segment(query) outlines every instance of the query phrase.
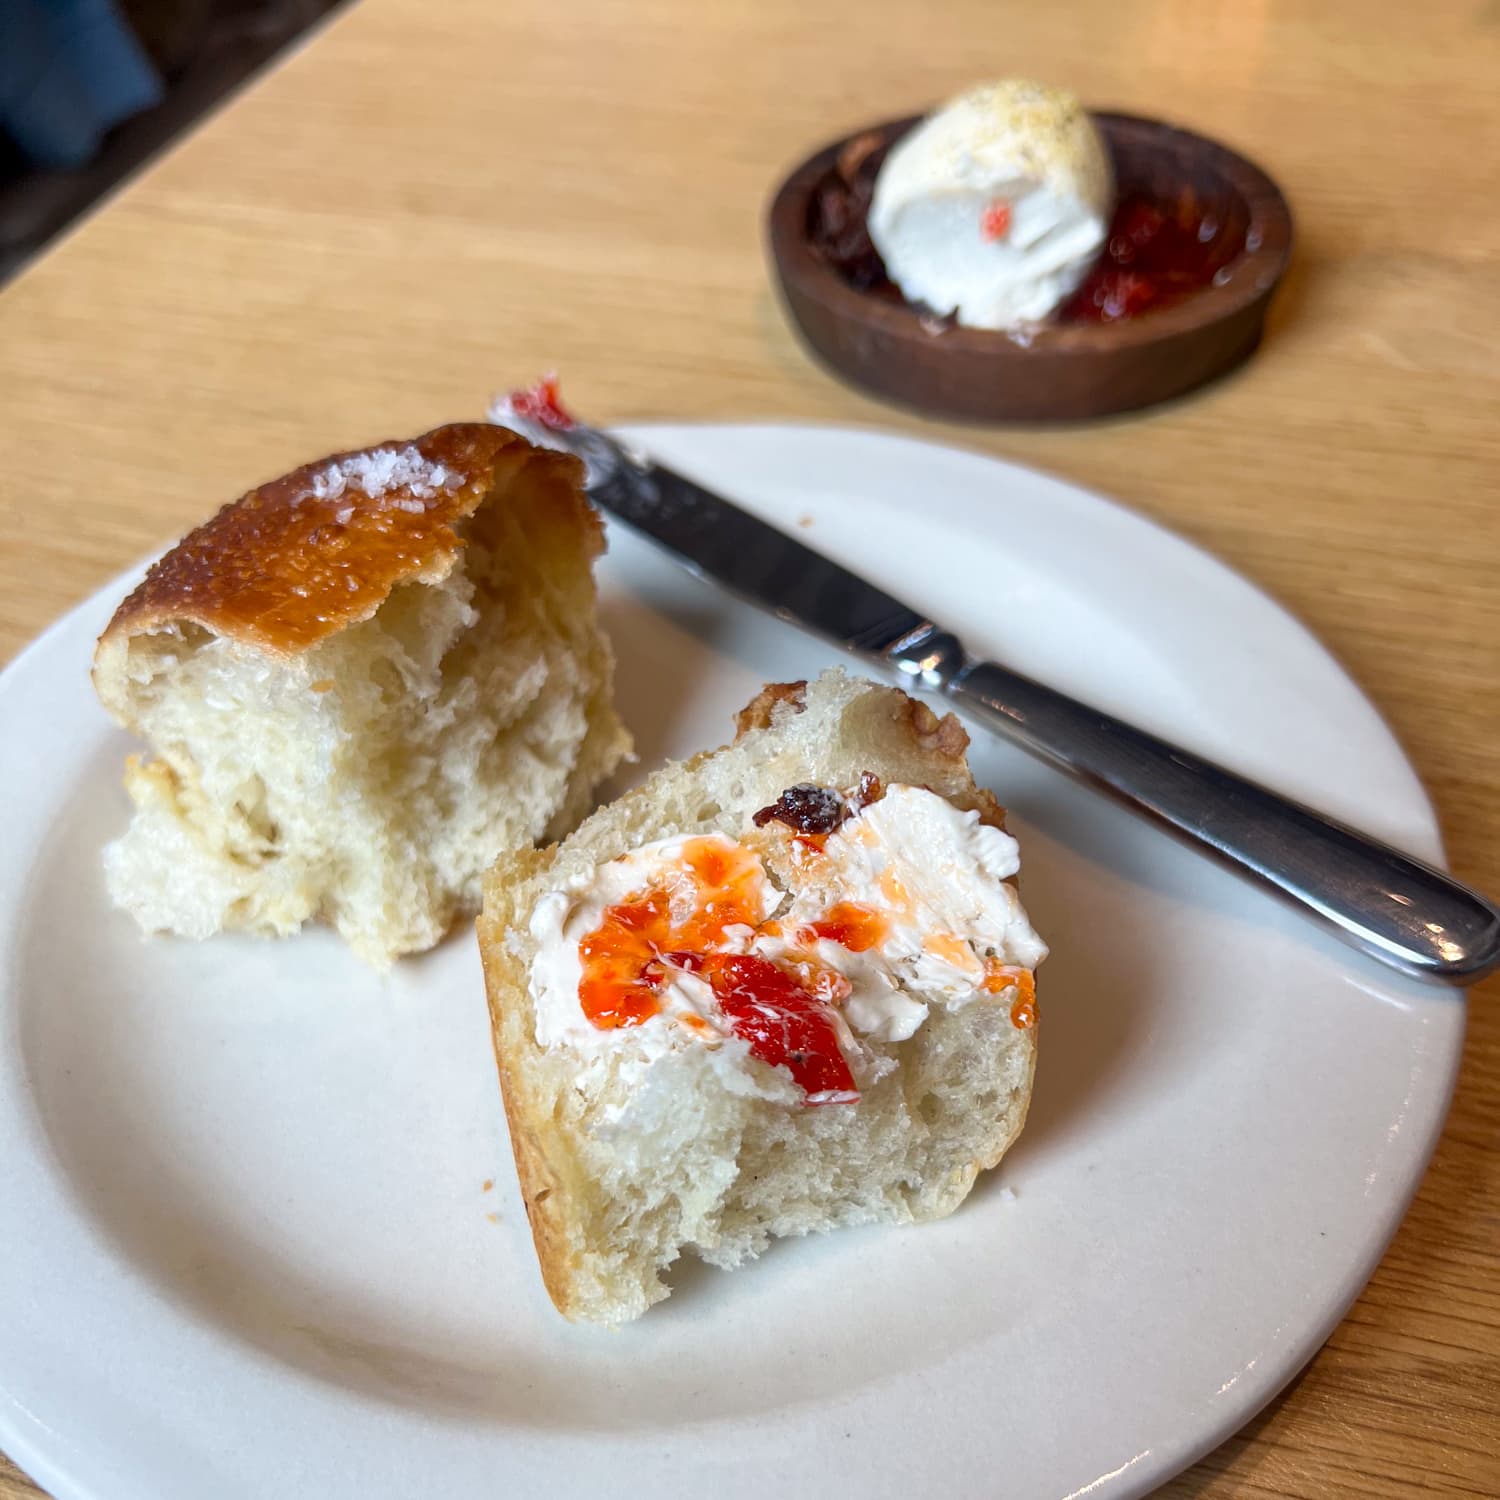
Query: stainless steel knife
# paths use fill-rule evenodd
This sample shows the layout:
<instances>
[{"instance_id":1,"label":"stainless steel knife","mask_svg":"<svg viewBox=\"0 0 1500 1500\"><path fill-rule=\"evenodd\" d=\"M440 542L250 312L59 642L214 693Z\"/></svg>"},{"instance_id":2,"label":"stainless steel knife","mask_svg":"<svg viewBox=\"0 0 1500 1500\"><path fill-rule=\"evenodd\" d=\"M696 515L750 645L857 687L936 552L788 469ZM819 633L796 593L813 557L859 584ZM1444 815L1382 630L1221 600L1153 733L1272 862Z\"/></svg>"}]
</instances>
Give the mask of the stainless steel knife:
<instances>
[{"instance_id":1,"label":"stainless steel knife","mask_svg":"<svg viewBox=\"0 0 1500 1500\"><path fill-rule=\"evenodd\" d=\"M1309 808L999 664L971 658L955 634L797 540L689 479L549 407L539 414L508 398L495 402L490 418L541 444L572 452L586 462L588 495L602 508L671 551L690 571L912 683L946 696L975 721L1173 832L1317 917L1348 942L1396 969L1420 978L1464 985L1500 966L1500 909L1437 869Z\"/></svg>"}]
</instances>

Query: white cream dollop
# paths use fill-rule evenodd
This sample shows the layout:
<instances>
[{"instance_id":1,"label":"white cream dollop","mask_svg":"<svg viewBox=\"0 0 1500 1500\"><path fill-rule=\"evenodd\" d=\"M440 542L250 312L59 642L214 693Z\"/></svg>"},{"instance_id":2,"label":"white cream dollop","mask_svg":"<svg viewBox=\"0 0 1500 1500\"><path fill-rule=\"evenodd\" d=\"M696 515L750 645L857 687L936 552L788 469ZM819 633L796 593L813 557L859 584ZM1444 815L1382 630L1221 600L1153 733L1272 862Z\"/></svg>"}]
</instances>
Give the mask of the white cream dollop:
<instances>
[{"instance_id":1,"label":"white cream dollop","mask_svg":"<svg viewBox=\"0 0 1500 1500\"><path fill-rule=\"evenodd\" d=\"M1010 878L1019 871L1019 846L1011 834L981 822L978 812L962 811L927 789L897 784L828 838L822 856L808 862L809 883L797 893L781 919L783 939L759 939L755 949L774 959L796 945L798 931L816 921L834 904L844 901L874 911L885 925L881 940L861 953L821 937L811 950L817 962L842 974L852 985L842 1011L855 1033L877 1041L904 1041L920 1027L932 1005L954 1010L985 992L986 981L997 968L1034 969L1048 951L1027 918Z\"/></svg>"},{"instance_id":2,"label":"white cream dollop","mask_svg":"<svg viewBox=\"0 0 1500 1500\"><path fill-rule=\"evenodd\" d=\"M808 960L847 979L849 991L835 1006L834 1017L848 1061L870 1081L892 1065L863 1046L863 1042L901 1042L916 1033L934 1005L954 1010L993 990L996 969L1033 969L1048 951L1028 921L1010 879L1019 870L1019 849L1012 836L922 788L896 784L827 837L821 852L796 861L796 888L787 893L772 882L753 843L791 835L778 823L739 842L720 834L704 836L751 870L750 894L765 927L728 926L715 951L758 955L789 968ZM690 913L695 891L684 857L686 837L648 843L612 861L582 867L565 886L539 898L528 925L535 947L530 978L536 1040L544 1048L568 1047L595 1063L617 1048L628 1049L633 1064L647 1065L669 1053L708 1046L721 1073L747 1074L750 1057L702 976L673 968L659 990L661 1010L638 1025L603 1030L587 1017L580 1002L581 942L603 924L606 910L652 887L664 887L684 918ZM871 912L878 940L860 952L806 930L843 902ZM725 1084L746 1092L746 1078Z\"/></svg>"},{"instance_id":3,"label":"white cream dollop","mask_svg":"<svg viewBox=\"0 0 1500 1500\"><path fill-rule=\"evenodd\" d=\"M906 297L968 326L996 330L1013 328L1044 318L1079 286L1104 243L1113 206L1113 169L1102 138L1079 101L1072 93L1020 79L972 88L928 117L892 148L877 177L868 230L891 278Z\"/></svg>"}]
</instances>

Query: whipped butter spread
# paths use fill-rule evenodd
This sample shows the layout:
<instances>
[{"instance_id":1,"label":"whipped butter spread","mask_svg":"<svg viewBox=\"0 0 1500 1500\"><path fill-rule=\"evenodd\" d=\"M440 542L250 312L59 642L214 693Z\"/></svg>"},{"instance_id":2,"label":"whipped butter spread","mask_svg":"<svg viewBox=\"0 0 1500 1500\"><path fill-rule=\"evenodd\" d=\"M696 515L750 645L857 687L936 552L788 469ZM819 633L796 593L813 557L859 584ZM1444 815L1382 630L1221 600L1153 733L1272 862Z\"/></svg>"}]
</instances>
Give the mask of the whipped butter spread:
<instances>
[{"instance_id":1,"label":"whipped butter spread","mask_svg":"<svg viewBox=\"0 0 1500 1500\"><path fill-rule=\"evenodd\" d=\"M1069 92L1017 79L974 88L948 103L898 141L879 170L868 220L869 233L890 277L906 297L966 326L994 330L1018 328L1046 317L1080 285L1104 244L1113 208L1113 167L1100 135L1077 98Z\"/></svg>"},{"instance_id":2,"label":"whipped butter spread","mask_svg":"<svg viewBox=\"0 0 1500 1500\"><path fill-rule=\"evenodd\" d=\"M829 789L792 788L836 810L819 833L766 809L738 839L719 833L665 838L577 871L565 886L540 897L528 923L535 950L530 981L536 1039L543 1048L567 1047L596 1062L623 1048L633 1069L686 1049L707 1048L726 1087L814 1104L847 1103L893 1064L866 1045L910 1039L936 1008L953 1010L983 998L1007 1004L1017 1027L1034 1023L1032 971L1047 953L1008 880L1020 867L1016 840L923 788L893 784L868 801ZM751 1057L777 1071L768 1079Z\"/></svg>"}]
</instances>

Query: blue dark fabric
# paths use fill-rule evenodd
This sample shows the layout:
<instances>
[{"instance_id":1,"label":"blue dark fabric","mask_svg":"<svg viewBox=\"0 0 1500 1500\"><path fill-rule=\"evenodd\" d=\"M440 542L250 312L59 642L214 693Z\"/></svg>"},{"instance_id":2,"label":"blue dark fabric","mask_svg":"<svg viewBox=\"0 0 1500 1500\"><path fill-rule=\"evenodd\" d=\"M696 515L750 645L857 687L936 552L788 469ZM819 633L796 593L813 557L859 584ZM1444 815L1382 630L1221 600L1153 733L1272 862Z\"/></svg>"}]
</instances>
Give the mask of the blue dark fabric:
<instances>
[{"instance_id":1,"label":"blue dark fabric","mask_svg":"<svg viewBox=\"0 0 1500 1500\"><path fill-rule=\"evenodd\" d=\"M94 156L105 133L124 119L161 101L163 83L139 42L111 0L0 0L0 123L28 158L41 167L64 168L82 165Z\"/></svg>"}]
</instances>

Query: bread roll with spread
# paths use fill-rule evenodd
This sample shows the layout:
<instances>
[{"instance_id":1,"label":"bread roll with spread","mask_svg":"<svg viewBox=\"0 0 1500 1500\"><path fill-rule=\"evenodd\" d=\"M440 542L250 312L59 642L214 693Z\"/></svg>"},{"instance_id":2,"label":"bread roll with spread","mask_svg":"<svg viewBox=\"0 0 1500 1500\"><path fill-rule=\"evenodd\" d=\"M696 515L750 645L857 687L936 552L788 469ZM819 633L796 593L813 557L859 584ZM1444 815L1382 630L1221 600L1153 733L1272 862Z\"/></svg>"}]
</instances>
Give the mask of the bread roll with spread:
<instances>
[{"instance_id":1,"label":"bread roll with spread","mask_svg":"<svg viewBox=\"0 0 1500 1500\"><path fill-rule=\"evenodd\" d=\"M813 683L769 686L742 712L734 744L659 771L638 790L593 814L561 845L505 855L486 878L479 928L499 1071L517 1166L546 1289L568 1319L614 1323L634 1318L670 1292L661 1275L685 1250L726 1268L759 1254L772 1238L860 1223L925 1221L951 1213L1017 1136L1028 1108L1036 1048L1033 970L1046 953L1016 897L1017 850L998 803L970 777L963 729L900 692L832 672Z\"/></svg>"},{"instance_id":2,"label":"bread roll with spread","mask_svg":"<svg viewBox=\"0 0 1500 1500\"><path fill-rule=\"evenodd\" d=\"M594 788L628 752L630 742L611 705L612 653L597 624L592 562L604 546L601 523L583 498L578 462L488 424L460 424L307 465L227 506L163 557L116 612L95 649L94 685L110 714L149 743L151 758L129 760L125 780L136 809L127 833L105 851L109 894L147 930L202 939L226 929L285 936L313 918L331 922L361 956L378 966L432 945L479 904L481 875L499 851L565 832L589 809Z\"/></svg>"}]
</instances>

